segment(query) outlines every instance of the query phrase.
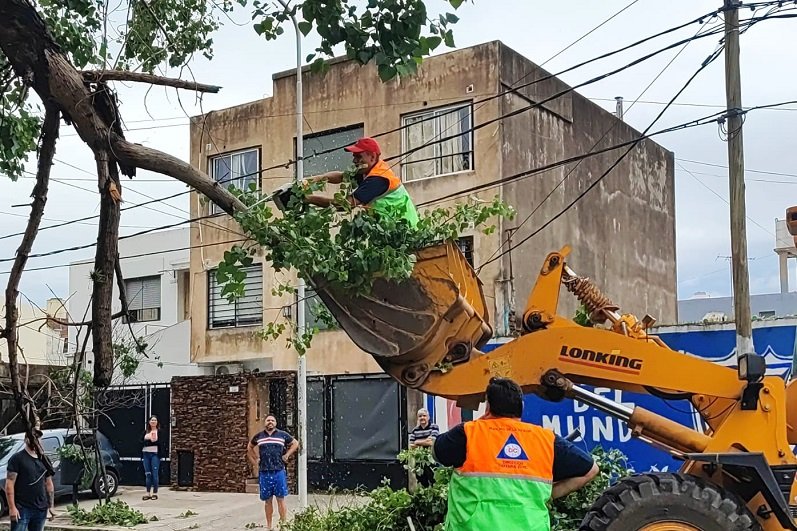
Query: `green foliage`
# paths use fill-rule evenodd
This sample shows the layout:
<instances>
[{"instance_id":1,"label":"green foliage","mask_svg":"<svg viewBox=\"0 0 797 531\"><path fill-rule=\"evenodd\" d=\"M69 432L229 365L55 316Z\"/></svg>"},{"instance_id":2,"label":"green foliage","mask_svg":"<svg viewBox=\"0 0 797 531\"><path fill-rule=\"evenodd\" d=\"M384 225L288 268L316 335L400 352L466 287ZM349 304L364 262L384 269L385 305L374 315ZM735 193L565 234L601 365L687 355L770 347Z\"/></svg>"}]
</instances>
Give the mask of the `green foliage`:
<instances>
[{"instance_id":1,"label":"green foliage","mask_svg":"<svg viewBox=\"0 0 797 531\"><path fill-rule=\"evenodd\" d=\"M598 465L600 471L596 478L583 488L565 497L553 501L550 507L552 531L577 531L581 522L594 501L607 489L620 478L633 474L634 470L628 467L626 457L620 450L612 449L607 451L597 446L592 453L593 457Z\"/></svg>"},{"instance_id":2,"label":"green foliage","mask_svg":"<svg viewBox=\"0 0 797 531\"><path fill-rule=\"evenodd\" d=\"M426 4L423 0L369 0L365 3L352 0L339 0L335 2L324 0L307 0L295 4L287 11L277 4L263 0L253 0L253 11L254 29L267 40L275 39L284 33L284 24L293 16L297 16L299 29L305 36L315 29L321 39L321 45L306 58L314 72L324 72L327 67L325 59L333 56L336 45L344 45L347 56L363 64L375 62L381 81L387 81L395 77L415 74L424 57L428 56L443 42L449 47L454 47L454 36L450 26L460 20L454 13L444 13L431 20ZM455 10L462 4L463 0L447 0Z\"/></svg>"},{"instance_id":3,"label":"green foliage","mask_svg":"<svg viewBox=\"0 0 797 531\"><path fill-rule=\"evenodd\" d=\"M148 523L148 521L144 514L137 510L132 508L122 501L114 500L100 505L96 505L90 512L75 505L70 505L67 510L73 524L82 526L91 525L110 525L126 527L132 527L136 525Z\"/></svg>"},{"instance_id":4,"label":"green foliage","mask_svg":"<svg viewBox=\"0 0 797 531\"><path fill-rule=\"evenodd\" d=\"M408 516L412 519L415 529L442 531L446 513L448 489L453 469L439 466L435 471L435 482L429 487L419 487L416 492L410 493L404 489L396 490L389 488L386 484L365 495L367 501L362 504L350 504L346 507L325 512L313 507L298 513L284 529L288 531L330 531L344 529L354 531L409 531ZM618 479L634 472L626 467L624 455L618 450L605 451L597 447L592 453L600 469L600 474L584 488L552 503L550 507L552 531L575 531L589 508L599 495ZM407 460L410 455L420 457L420 452L401 452L400 459Z\"/></svg>"},{"instance_id":5,"label":"green foliage","mask_svg":"<svg viewBox=\"0 0 797 531\"><path fill-rule=\"evenodd\" d=\"M424 472L427 467L436 465L429 448L425 447L415 447L402 450L398 455L398 459L403 465L404 469L410 471L416 477L420 477Z\"/></svg>"},{"instance_id":6,"label":"green foliage","mask_svg":"<svg viewBox=\"0 0 797 531\"><path fill-rule=\"evenodd\" d=\"M27 95L27 90L20 80L12 77L10 71L10 67L0 52L0 101L0 172L15 180L21 176L29 153L35 149L41 126L41 120L33 114L33 110L26 101Z\"/></svg>"},{"instance_id":7,"label":"green foliage","mask_svg":"<svg viewBox=\"0 0 797 531\"><path fill-rule=\"evenodd\" d=\"M585 327L593 327L594 325L591 320L589 312L587 308L582 303L576 311L574 316L573 321L578 324Z\"/></svg>"},{"instance_id":8,"label":"green foliage","mask_svg":"<svg viewBox=\"0 0 797 531\"><path fill-rule=\"evenodd\" d=\"M80 487L83 490L90 488L92 483L98 472L98 462L95 450L94 448L88 448L75 444L65 444L58 448L56 452L60 459L82 464L84 468L81 476Z\"/></svg>"},{"instance_id":9,"label":"green foliage","mask_svg":"<svg viewBox=\"0 0 797 531\"><path fill-rule=\"evenodd\" d=\"M319 208L308 206L303 199L310 193L323 188L321 182L293 186L292 195L282 216L277 216L264 198L256 191L233 191L248 207L247 211L236 214L235 218L252 243L234 247L226 252L215 276L222 288L222 294L233 300L244 293L246 273L243 269L253 263L253 257L262 252L277 272L294 268L305 281L323 283L323 287L360 295L369 293L376 277L397 281L408 279L414 269L417 250L445 241L455 241L464 231L477 227L489 234L496 229L491 220L500 217L514 217L514 210L497 197L491 202L467 202L447 208L437 208L423 214L415 228L399 217L382 217L368 209L353 209L346 199L352 184L346 181L335 195L335 207ZM299 336L295 334L287 340L302 353L307 349L316 330L312 329ZM286 326L271 323L260 337L275 339L285 331Z\"/></svg>"}]
</instances>

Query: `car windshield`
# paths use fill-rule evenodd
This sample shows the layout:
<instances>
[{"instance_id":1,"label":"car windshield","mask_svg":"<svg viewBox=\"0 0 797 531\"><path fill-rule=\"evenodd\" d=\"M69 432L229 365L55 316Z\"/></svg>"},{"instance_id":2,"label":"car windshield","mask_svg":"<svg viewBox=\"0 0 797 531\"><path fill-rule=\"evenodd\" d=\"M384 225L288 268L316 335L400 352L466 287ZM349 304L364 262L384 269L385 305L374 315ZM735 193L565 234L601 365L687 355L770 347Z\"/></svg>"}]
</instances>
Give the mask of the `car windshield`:
<instances>
[{"instance_id":1,"label":"car windshield","mask_svg":"<svg viewBox=\"0 0 797 531\"><path fill-rule=\"evenodd\" d=\"M0 463L4 463L8 460L20 443L20 440L9 437L0 437Z\"/></svg>"}]
</instances>

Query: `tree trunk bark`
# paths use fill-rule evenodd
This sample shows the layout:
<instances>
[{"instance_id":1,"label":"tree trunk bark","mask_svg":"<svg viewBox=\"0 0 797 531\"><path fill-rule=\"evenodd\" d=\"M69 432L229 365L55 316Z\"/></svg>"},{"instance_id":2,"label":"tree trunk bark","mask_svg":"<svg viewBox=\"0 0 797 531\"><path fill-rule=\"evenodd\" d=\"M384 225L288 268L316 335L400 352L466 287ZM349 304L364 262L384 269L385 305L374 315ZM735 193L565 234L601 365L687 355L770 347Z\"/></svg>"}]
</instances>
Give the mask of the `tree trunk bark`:
<instances>
[{"instance_id":1,"label":"tree trunk bark","mask_svg":"<svg viewBox=\"0 0 797 531\"><path fill-rule=\"evenodd\" d=\"M120 216L120 204L113 192L115 187L121 194L121 188L115 162L110 161L108 151L100 150L95 153L101 200L97 246L93 273L92 312L92 348L94 356L94 371L93 382L96 387L107 387L112 382L114 361L113 352L113 344L112 307L115 267L117 257L118 235Z\"/></svg>"}]
</instances>

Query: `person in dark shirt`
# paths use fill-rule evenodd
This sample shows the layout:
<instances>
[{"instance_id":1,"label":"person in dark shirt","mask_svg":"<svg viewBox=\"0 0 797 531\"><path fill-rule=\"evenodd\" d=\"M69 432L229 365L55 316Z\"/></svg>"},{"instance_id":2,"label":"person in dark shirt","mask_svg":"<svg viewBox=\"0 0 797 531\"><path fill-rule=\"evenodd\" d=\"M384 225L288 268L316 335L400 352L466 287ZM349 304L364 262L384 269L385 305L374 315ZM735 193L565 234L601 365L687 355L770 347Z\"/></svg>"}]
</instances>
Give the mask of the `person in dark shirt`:
<instances>
[{"instance_id":1,"label":"person in dark shirt","mask_svg":"<svg viewBox=\"0 0 797 531\"><path fill-rule=\"evenodd\" d=\"M272 415L268 415L265 420L265 429L252 438L247 449L247 454L255 465L259 462L259 487L260 499L264 502L266 518L267 529L272 529L273 512L272 497L276 497L281 524L285 521L287 514L285 498L288 494L287 478L285 464L298 449L299 442L286 432L278 429L276 418Z\"/></svg>"},{"instance_id":2,"label":"person in dark shirt","mask_svg":"<svg viewBox=\"0 0 797 531\"><path fill-rule=\"evenodd\" d=\"M53 518L54 496L54 490L52 466L45 462L40 446L37 454L38 441L32 441L26 434L25 441L25 449L11 456L7 465L7 476L5 490L9 508L9 514L11 525L11 531L42 531L49 514L49 518ZM41 438L41 431L36 430L36 436Z\"/></svg>"},{"instance_id":3,"label":"person in dark shirt","mask_svg":"<svg viewBox=\"0 0 797 531\"><path fill-rule=\"evenodd\" d=\"M521 529L533 531L550 531L547 504L549 500L559 498L583 487L597 475L598 469L591 455L549 430L520 420L523 408L523 394L519 385L510 379L493 377L486 390L487 413L480 419L458 425L451 430L438 436L433 444L433 455L440 464L456 468L449 487L448 509L445 530L474 531L491 528L500 529ZM500 505L495 503L494 492L501 492Z\"/></svg>"}]
</instances>

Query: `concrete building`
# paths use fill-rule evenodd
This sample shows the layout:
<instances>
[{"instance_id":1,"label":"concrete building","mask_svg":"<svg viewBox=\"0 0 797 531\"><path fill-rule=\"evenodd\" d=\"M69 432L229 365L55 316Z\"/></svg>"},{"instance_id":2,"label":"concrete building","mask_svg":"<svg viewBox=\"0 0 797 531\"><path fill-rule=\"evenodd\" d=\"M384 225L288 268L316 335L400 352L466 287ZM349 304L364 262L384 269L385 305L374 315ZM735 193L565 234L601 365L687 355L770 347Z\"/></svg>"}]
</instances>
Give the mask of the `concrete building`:
<instances>
[{"instance_id":1,"label":"concrete building","mask_svg":"<svg viewBox=\"0 0 797 531\"><path fill-rule=\"evenodd\" d=\"M137 373L124 384L169 382L174 375L205 375L209 370L191 362L190 351L190 303L191 295L188 271L189 259L189 228L162 231L120 240L119 250L132 322L128 323L122 318L115 322L115 336L121 341L129 341L132 333L146 341L148 358L142 359ZM68 312L74 320L79 320L90 311L93 259L70 263ZM76 353L78 328L71 326L69 332L70 358ZM113 312L119 311L118 290L115 285ZM86 366L90 369L94 358L89 350L86 357Z\"/></svg>"},{"instance_id":2,"label":"concrete building","mask_svg":"<svg viewBox=\"0 0 797 531\"><path fill-rule=\"evenodd\" d=\"M790 317L797 315L797 292L790 291L789 260L797 257L794 239L789 233L785 220L775 219L776 238L774 252L779 256L779 267L780 293L750 295L751 314L754 319L766 319ZM697 292L691 298L678 301L678 323L725 322L734 321L733 296L711 297L707 292Z\"/></svg>"},{"instance_id":3,"label":"concrete building","mask_svg":"<svg viewBox=\"0 0 797 531\"><path fill-rule=\"evenodd\" d=\"M521 313L546 253L571 245L570 265L581 274L591 277L626 310L674 321L676 309L673 154L652 141L644 141L574 207L524 245L500 257L503 240L518 241L560 212L618 159L621 149L569 165L498 184L493 181L639 137L638 132L552 77L503 95L511 85L545 77L548 73L497 41L425 59L416 76L380 83L375 67L338 58L324 76L304 72L305 175L349 167L352 157L341 149L317 157L312 154L353 143L357 138L392 131L379 137L384 157L396 156L419 147L393 167L418 205L450 206L468 196L439 200L446 195L484 185L469 195L487 201L498 195L518 209L516 220L502 222L495 233L467 232L458 243L480 274L497 336L509 335L514 315ZM404 447L422 397L385 377L371 357L358 350L343 332L332 329L318 333L308 354L308 453L310 485L318 488L376 486L385 476L398 485L406 475L395 455ZM296 371L298 357L280 341L263 341L255 333L268 322L297 318L294 296L273 297L274 282L293 279L276 275L267 263L256 263L248 272L245 294L232 304L222 297L213 274L225 251L242 237L237 223L195 194L191 198L191 218L216 214L212 225L191 224L191 361L215 365L217 375L245 371ZM284 163L295 156L295 74L294 70L273 75L273 97L193 117L191 124L191 164L216 179L243 188L254 182L266 193L294 177ZM275 387L268 393L247 400L248 418L259 424L267 411L278 414L289 432L295 427L295 395ZM213 480L213 457L200 445L177 448L186 457L176 473L200 484ZM571 314L577 306L575 299L562 297L562 312ZM560 92L561 96L529 112L524 108ZM308 306L308 323L314 323L312 302ZM445 136L446 142L426 145Z\"/></svg>"},{"instance_id":4,"label":"concrete building","mask_svg":"<svg viewBox=\"0 0 797 531\"><path fill-rule=\"evenodd\" d=\"M613 115L575 92L567 92L539 108L523 112L528 105L567 90L567 85L554 77L507 94L501 94L518 82L544 78L548 73L498 41L428 58L415 76L381 84L373 66L362 67L351 61L335 59L325 76L304 73L304 109L308 133L304 140L306 175L347 167L351 157L343 151L312 158L312 152L348 144L360 136L395 131L379 138L385 156L396 155L443 136L453 138L406 156L396 168L417 204L515 174L635 138L639 133ZM513 312L521 313L546 253L571 245L570 265L579 273L593 278L623 309L673 322L676 314L673 153L646 139L622 163L571 209L527 243L494 261L507 237L516 242L561 211L622 154L621 149L474 193L475 198L490 199L498 194L519 211L516 220L504 222L494 234L470 233L462 242L481 275L497 335L507 335ZM266 264L256 264L249 273L247 294L232 307L221 298L212 273L239 229L229 217L220 213L213 223L221 228L191 225L192 361L266 370L295 370L297 357L280 342L264 342L252 333L265 322L284 319L293 300L271 296L274 274ZM218 180L244 175L230 182L241 188L252 181L268 192L292 177L286 168L257 172L291 159L294 152L295 72L275 73L272 97L194 117L191 126L191 163ZM315 374L381 372L371 358L355 349L343 332L329 330L318 335L308 356L308 370ZM195 193L190 205L192 218L217 212ZM575 310L575 299L562 297L564 313ZM462 197L431 205L450 205ZM498 117L515 112L514 116L498 121ZM569 173L562 187L555 187Z\"/></svg>"},{"instance_id":5,"label":"concrete building","mask_svg":"<svg viewBox=\"0 0 797 531\"><path fill-rule=\"evenodd\" d=\"M694 298L678 301L678 311L679 323L724 322L734 321L733 297L709 297L704 294L699 294ZM761 294L750 296L751 315L755 319L766 319L792 317L797 315L797 291L787 293Z\"/></svg>"}]
</instances>

